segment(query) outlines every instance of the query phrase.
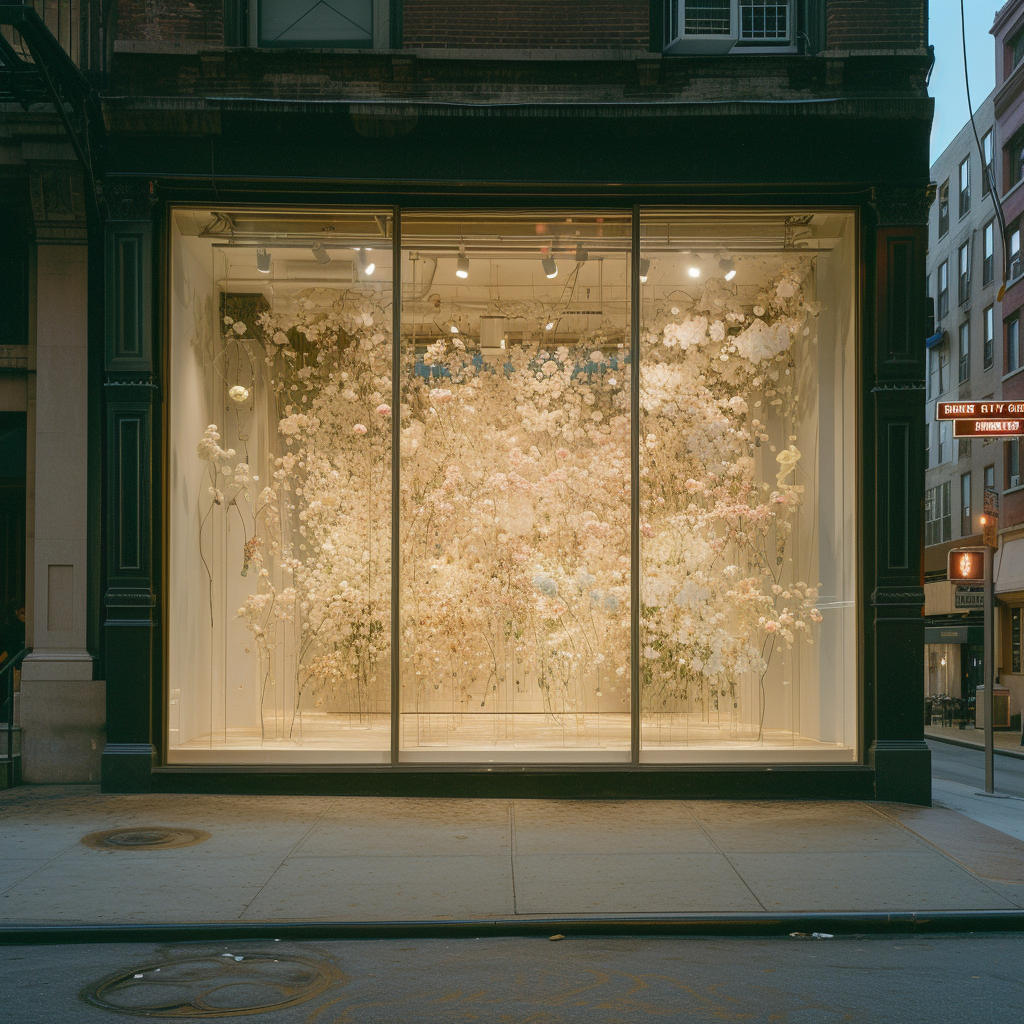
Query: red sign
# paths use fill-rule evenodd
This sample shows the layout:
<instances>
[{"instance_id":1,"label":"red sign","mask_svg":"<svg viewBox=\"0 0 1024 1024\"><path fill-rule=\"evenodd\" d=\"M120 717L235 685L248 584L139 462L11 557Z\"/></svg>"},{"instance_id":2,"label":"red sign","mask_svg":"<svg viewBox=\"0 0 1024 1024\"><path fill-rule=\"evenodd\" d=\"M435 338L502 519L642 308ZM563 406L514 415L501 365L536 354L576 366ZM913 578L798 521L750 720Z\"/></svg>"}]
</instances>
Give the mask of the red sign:
<instances>
[{"instance_id":1,"label":"red sign","mask_svg":"<svg viewBox=\"0 0 1024 1024\"><path fill-rule=\"evenodd\" d=\"M953 424L953 436L957 438L984 437L1002 437L1024 435L1024 417L1011 419L954 419Z\"/></svg>"},{"instance_id":2,"label":"red sign","mask_svg":"<svg viewBox=\"0 0 1024 1024\"><path fill-rule=\"evenodd\" d=\"M976 419L989 419L994 420L1012 418L1024 418L1024 402L992 401L982 402L936 402L936 420Z\"/></svg>"}]
</instances>

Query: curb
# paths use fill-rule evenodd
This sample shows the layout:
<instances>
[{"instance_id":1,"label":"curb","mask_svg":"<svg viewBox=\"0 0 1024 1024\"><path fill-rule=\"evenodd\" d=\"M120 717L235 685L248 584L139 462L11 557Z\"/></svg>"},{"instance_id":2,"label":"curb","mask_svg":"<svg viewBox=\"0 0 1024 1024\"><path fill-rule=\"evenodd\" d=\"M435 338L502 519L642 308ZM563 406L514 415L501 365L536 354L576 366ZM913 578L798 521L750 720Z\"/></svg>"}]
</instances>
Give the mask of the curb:
<instances>
[{"instance_id":1,"label":"curb","mask_svg":"<svg viewBox=\"0 0 1024 1024\"><path fill-rule=\"evenodd\" d=\"M981 751L985 750L984 744L979 744L967 741L944 736L936 736L925 732L924 739L965 748ZM1024 760L1024 748L1020 751L1010 750L994 747L994 754Z\"/></svg>"},{"instance_id":2,"label":"curb","mask_svg":"<svg viewBox=\"0 0 1024 1024\"><path fill-rule=\"evenodd\" d=\"M1024 931L1024 910L1000 911L950 911L881 913L867 912L767 914L713 914L604 917L572 917L404 922L260 922L145 924L0 925L0 946L44 944L124 943L239 940L354 940L358 939L544 937L560 934L567 938L590 936L787 936L794 932L825 932L833 935Z\"/></svg>"}]
</instances>

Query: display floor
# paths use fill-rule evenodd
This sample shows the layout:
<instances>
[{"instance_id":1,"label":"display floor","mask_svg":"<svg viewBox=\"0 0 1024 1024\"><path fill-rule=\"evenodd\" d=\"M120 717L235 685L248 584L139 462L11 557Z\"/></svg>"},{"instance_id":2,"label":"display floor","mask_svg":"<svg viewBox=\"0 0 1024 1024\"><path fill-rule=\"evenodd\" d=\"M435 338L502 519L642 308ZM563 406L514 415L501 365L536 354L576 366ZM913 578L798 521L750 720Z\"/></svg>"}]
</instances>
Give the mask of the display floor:
<instances>
[{"instance_id":1,"label":"display floor","mask_svg":"<svg viewBox=\"0 0 1024 1024\"><path fill-rule=\"evenodd\" d=\"M401 720L401 760L412 763L549 763L560 764L624 763L630 760L630 716L625 713L579 714L402 713ZM290 732L279 723L268 723L263 736L258 728L224 730L169 747L170 764L356 764L390 762L390 717L311 712ZM848 745L827 743L784 729L764 729L759 739L754 728L723 719L709 721L699 714L677 713L643 721L641 761L648 763L854 763L855 751Z\"/></svg>"}]
</instances>

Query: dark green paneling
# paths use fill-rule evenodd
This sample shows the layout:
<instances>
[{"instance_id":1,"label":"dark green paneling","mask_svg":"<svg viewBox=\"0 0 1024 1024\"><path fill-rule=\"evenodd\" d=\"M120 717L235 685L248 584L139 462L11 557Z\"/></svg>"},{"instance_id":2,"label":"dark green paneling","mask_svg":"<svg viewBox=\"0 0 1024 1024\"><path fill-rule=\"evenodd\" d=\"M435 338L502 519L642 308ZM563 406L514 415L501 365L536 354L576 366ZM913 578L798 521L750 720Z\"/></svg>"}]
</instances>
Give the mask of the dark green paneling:
<instances>
[{"instance_id":1,"label":"dark green paneling","mask_svg":"<svg viewBox=\"0 0 1024 1024\"><path fill-rule=\"evenodd\" d=\"M151 289L149 285L151 274L151 229L149 224L118 224L107 227L106 246L107 271L106 286L106 366L107 372L149 372L152 367Z\"/></svg>"}]
</instances>

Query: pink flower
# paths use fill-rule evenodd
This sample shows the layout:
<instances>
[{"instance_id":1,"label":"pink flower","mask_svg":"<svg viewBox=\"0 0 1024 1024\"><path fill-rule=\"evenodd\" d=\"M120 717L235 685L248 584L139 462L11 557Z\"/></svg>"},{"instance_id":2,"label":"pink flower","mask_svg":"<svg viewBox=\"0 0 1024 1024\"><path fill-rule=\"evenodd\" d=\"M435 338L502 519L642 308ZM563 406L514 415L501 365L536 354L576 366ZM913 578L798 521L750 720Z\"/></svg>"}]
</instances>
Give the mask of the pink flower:
<instances>
[{"instance_id":1,"label":"pink flower","mask_svg":"<svg viewBox=\"0 0 1024 1024\"><path fill-rule=\"evenodd\" d=\"M381 404L375 410L378 415L384 416L388 416L391 411L390 406L386 404Z\"/></svg>"},{"instance_id":2,"label":"pink flower","mask_svg":"<svg viewBox=\"0 0 1024 1024\"><path fill-rule=\"evenodd\" d=\"M367 433L367 427L360 423L358 423L353 426L353 431L357 434L362 435Z\"/></svg>"}]
</instances>

